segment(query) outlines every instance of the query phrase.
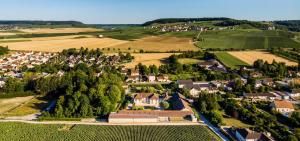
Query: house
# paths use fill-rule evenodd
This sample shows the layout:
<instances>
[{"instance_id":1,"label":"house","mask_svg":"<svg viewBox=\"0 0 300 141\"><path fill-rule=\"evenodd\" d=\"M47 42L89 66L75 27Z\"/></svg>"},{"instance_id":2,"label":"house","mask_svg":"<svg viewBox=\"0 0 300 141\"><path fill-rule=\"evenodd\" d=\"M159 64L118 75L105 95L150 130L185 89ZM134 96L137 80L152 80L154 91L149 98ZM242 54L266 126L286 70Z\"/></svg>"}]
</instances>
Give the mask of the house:
<instances>
[{"instance_id":1,"label":"house","mask_svg":"<svg viewBox=\"0 0 300 141\"><path fill-rule=\"evenodd\" d=\"M269 136L263 133L258 132L250 130L251 129L240 128L235 130L235 137L236 137L238 141L274 141L274 139L273 139Z\"/></svg>"},{"instance_id":2,"label":"house","mask_svg":"<svg viewBox=\"0 0 300 141\"><path fill-rule=\"evenodd\" d=\"M169 77L165 75L160 75L157 77L157 81L160 82L169 82Z\"/></svg>"},{"instance_id":3,"label":"house","mask_svg":"<svg viewBox=\"0 0 300 141\"><path fill-rule=\"evenodd\" d=\"M258 72L251 72L250 75L251 78L259 78L263 76L262 73Z\"/></svg>"},{"instance_id":4,"label":"house","mask_svg":"<svg viewBox=\"0 0 300 141\"><path fill-rule=\"evenodd\" d=\"M134 95L134 99L133 99L135 106L139 106L154 107L158 107L161 105L159 105L161 101L160 100L158 95L157 94L149 93L138 93Z\"/></svg>"},{"instance_id":5,"label":"house","mask_svg":"<svg viewBox=\"0 0 300 141\"><path fill-rule=\"evenodd\" d=\"M262 80L262 84L266 85L267 86L271 86L271 88L274 84L273 79L271 78L266 78Z\"/></svg>"},{"instance_id":6,"label":"house","mask_svg":"<svg viewBox=\"0 0 300 141\"><path fill-rule=\"evenodd\" d=\"M275 81L275 85L278 87L283 87L288 88L289 87L289 83L284 81Z\"/></svg>"},{"instance_id":7,"label":"house","mask_svg":"<svg viewBox=\"0 0 300 141\"><path fill-rule=\"evenodd\" d=\"M135 69L133 70L131 70L131 76L139 76L140 75L139 70Z\"/></svg>"},{"instance_id":8,"label":"house","mask_svg":"<svg viewBox=\"0 0 300 141\"><path fill-rule=\"evenodd\" d=\"M275 100L276 96L274 94L270 93L244 93L244 98L249 99L252 101L267 101L271 100L271 101Z\"/></svg>"},{"instance_id":9,"label":"house","mask_svg":"<svg viewBox=\"0 0 300 141\"><path fill-rule=\"evenodd\" d=\"M300 95L300 89L292 89L290 93L289 92L290 97L299 97Z\"/></svg>"},{"instance_id":10,"label":"house","mask_svg":"<svg viewBox=\"0 0 300 141\"><path fill-rule=\"evenodd\" d=\"M133 76L128 76L128 77L126 81L127 82L134 82L134 83L139 81L140 80L140 76L135 76L137 75Z\"/></svg>"},{"instance_id":11,"label":"house","mask_svg":"<svg viewBox=\"0 0 300 141\"><path fill-rule=\"evenodd\" d=\"M284 101L275 100L277 101L275 101L271 104L272 108L273 108L277 111L285 115L287 115L295 110L293 104L291 102L283 100Z\"/></svg>"},{"instance_id":12,"label":"house","mask_svg":"<svg viewBox=\"0 0 300 141\"><path fill-rule=\"evenodd\" d=\"M150 74L148 77L148 81L151 82L155 82L156 80L156 76L154 74Z\"/></svg>"},{"instance_id":13,"label":"house","mask_svg":"<svg viewBox=\"0 0 300 141\"><path fill-rule=\"evenodd\" d=\"M178 83L179 88L182 88L188 85L193 85L193 81L191 80L177 80L177 85Z\"/></svg>"},{"instance_id":14,"label":"house","mask_svg":"<svg viewBox=\"0 0 300 141\"><path fill-rule=\"evenodd\" d=\"M197 120L195 117L191 107L190 107L188 102L183 98L185 97L179 94L180 93L176 93L172 95L171 102L175 103L173 109L175 110L122 110L117 113L111 113L108 118L108 122L111 123L148 123L167 122L173 122L184 121L197 122ZM151 97L151 94L145 94L144 97Z\"/></svg>"},{"instance_id":15,"label":"house","mask_svg":"<svg viewBox=\"0 0 300 141\"><path fill-rule=\"evenodd\" d=\"M217 66L220 64L215 60L208 60L210 61L199 62L197 65L202 68L206 68L207 69L213 66Z\"/></svg>"}]
</instances>

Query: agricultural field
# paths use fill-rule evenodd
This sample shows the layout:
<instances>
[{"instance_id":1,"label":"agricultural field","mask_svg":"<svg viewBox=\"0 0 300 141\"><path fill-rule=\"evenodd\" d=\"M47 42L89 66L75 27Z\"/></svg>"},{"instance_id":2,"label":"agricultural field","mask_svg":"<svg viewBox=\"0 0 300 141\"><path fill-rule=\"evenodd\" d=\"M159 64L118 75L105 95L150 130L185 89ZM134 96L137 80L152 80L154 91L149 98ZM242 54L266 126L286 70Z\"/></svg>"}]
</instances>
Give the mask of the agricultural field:
<instances>
[{"instance_id":1,"label":"agricultural field","mask_svg":"<svg viewBox=\"0 0 300 141\"><path fill-rule=\"evenodd\" d=\"M48 105L48 100L42 97L35 97L25 103L3 114L3 116L7 117L18 116L23 116L37 113L41 111L43 109Z\"/></svg>"},{"instance_id":2,"label":"agricultural field","mask_svg":"<svg viewBox=\"0 0 300 141\"><path fill-rule=\"evenodd\" d=\"M134 67L140 63L141 63L148 66L153 65L159 66L166 63L165 59L166 59L174 53L142 53L140 54L132 54L132 57L133 55L135 59L130 63L125 64L126 67L131 68L136 68Z\"/></svg>"},{"instance_id":3,"label":"agricultural field","mask_svg":"<svg viewBox=\"0 0 300 141\"><path fill-rule=\"evenodd\" d=\"M14 98L0 99L0 115L2 115L4 113L14 109L15 108L16 108L21 105L29 101L34 98L33 96L30 96L26 97L18 97Z\"/></svg>"},{"instance_id":4,"label":"agricultural field","mask_svg":"<svg viewBox=\"0 0 300 141\"><path fill-rule=\"evenodd\" d=\"M202 140L213 141L220 141L220 139L211 131L205 126L140 126L106 126L72 125L42 125L19 123L0 123L0 140L3 141L19 140L26 141L47 141L70 140L101 141L172 141L176 140L181 141L185 140L194 141Z\"/></svg>"},{"instance_id":5,"label":"agricultural field","mask_svg":"<svg viewBox=\"0 0 300 141\"><path fill-rule=\"evenodd\" d=\"M64 37L50 37L36 38L32 38L31 41L27 41L9 42L1 43L1 39L0 42L0 46L8 46L8 48L12 50L33 51L57 52L59 52L63 50L64 49L75 48L79 48L83 47L91 49L102 48L107 48L128 42L129 41L116 40L118 39L105 38L87 37L83 36L79 37L80 36L68 36Z\"/></svg>"},{"instance_id":6,"label":"agricultural field","mask_svg":"<svg viewBox=\"0 0 300 141\"><path fill-rule=\"evenodd\" d=\"M217 56L218 60L219 60L226 66L232 69L238 69L242 66L248 66L249 64L237 58L226 52L215 52L214 54Z\"/></svg>"},{"instance_id":7,"label":"agricultural field","mask_svg":"<svg viewBox=\"0 0 300 141\"><path fill-rule=\"evenodd\" d=\"M89 28L29 28L27 29L20 29L19 31L24 33L31 34L42 34L59 33L73 33L90 32L98 32L103 31L103 29Z\"/></svg>"},{"instance_id":8,"label":"agricultural field","mask_svg":"<svg viewBox=\"0 0 300 141\"><path fill-rule=\"evenodd\" d=\"M124 44L120 44L112 47L112 48L119 49L122 51L125 51L138 52L142 49L145 51L161 52L172 51L193 51L200 50L196 47L195 47L191 39L189 38L167 37L169 36L150 36L144 38L133 41L128 42Z\"/></svg>"},{"instance_id":9,"label":"agricultural field","mask_svg":"<svg viewBox=\"0 0 300 141\"><path fill-rule=\"evenodd\" d=\"M264 49L277 47L288 48L300 48L300 43L291 38L293 38L294 33L292 33L284 31L264 31L256 29L238 29L236 30L211 31L203 32L202 32L200 36L203 40L196 43L197 46L203 48L215 48L228 49L232 48L237 49Z\"/></svg>"},{"instance_id":10,"label":"agricultural field","mask_svg":"<svg viewBox=\"0 0 300 141\"><path fill-rule=\"evenodd\" d=\"M259 51L234 51L230 52L227 52L231 55L247 63L248 64L252 65L256 60L261 59L270 63L274 62L272 61L274 60L278 62L283 62L287 65L292 66L296 66L299 64L296 62L294 62L278 56L271 54L267 52Z\"/></svg>"},{"instance_id":11,"label":"agricultural field","mask_svg":"<svg viewBox=\"0 0 300 141\"><path fill-rule=\"evenodd\" d=\"M202 61L198 59L188 58L181 58L177 60L180 62L178 63L185 64L196 64Z\"/></svg>"}]
</instances>

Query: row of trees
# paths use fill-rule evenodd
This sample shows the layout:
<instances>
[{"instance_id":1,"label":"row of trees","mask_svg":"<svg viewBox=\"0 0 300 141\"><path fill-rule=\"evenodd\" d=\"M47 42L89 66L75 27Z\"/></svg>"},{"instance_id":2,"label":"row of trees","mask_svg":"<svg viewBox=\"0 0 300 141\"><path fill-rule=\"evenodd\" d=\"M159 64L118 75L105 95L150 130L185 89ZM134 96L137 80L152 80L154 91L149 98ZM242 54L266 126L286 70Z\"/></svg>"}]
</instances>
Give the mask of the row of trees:
<instances>
[{"instance_id":1,"label":"row of trees","mask_svg":"<svg viewBox=\"0 0 300 141\"><path fill-rule=\"evenodd\" d=\"M286 76L288 71L286 70L288 70L286 65L284 65L286 64L281 62L279 63L274 60L270 65L266 60L264 63L264 61L260 59L256 61L255 60L253 67L258 70L264 73L264 75L272 77L282 77Z\"/></svg>"}]
</instances>

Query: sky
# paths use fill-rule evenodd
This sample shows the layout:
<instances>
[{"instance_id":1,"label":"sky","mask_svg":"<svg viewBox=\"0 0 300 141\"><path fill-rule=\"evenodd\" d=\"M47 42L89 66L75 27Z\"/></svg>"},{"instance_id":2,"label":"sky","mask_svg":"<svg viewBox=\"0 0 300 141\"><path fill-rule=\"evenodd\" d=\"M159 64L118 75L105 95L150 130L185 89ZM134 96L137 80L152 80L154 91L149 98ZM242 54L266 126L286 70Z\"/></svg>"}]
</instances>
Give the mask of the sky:
<instances>
[{"instance_id":1,"label":"sky","mask_svg":"<svg viewBox=\"0 0 300 141\"><path fill-rule=\"evenodd\" d=\"M0 0L0 20L74 20L83 22L89 24L139 24L151 20L162 18L170 18L221 17L225 17L258 21L281 20L300 20L300 0Z\"/></svg>"}]
</instances>

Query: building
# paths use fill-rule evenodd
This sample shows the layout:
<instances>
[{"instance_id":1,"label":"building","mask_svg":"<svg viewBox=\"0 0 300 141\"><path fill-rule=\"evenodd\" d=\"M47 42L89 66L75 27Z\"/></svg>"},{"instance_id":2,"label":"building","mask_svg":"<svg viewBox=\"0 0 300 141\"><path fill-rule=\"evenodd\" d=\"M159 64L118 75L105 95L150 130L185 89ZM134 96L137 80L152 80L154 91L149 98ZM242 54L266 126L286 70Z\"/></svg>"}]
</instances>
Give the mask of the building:
<instances>
[{"instance_id":1,"label":"building","mask_svg":"<svg viewBox=\"0 0 300 141\"><path fill-rule=\"evenodd\" d=\"M277 101L275 101L271 104L272 108L281 113L285 115L287 115L292 112L295 111L293 104L291 102L283 100L284 101L275 100Z\"/></svg>"},{"instance_id":2,"label":"building","mask_svg":"<svg viewBox=\"0 0 300 141\"><path fill-rule=\"evenodd\" d=\"M156 80L156 76L154 74L150 74L148 77L148 81L151 82L155 82Z\"/></svg>"},{"instance_id":3,"label":"building","mask_svg":"<svg viewBox=\"0 0 300 141\"><path fill-rule=\"evenodd\" d=\"M188 85L193 85L193 81L191 80L177 80L177 83L179 88L183 88Z\"/></svg>"},{"instance_id":4,"label":"building","mask_svg":"<svg viewBox=\"0 0 300 141\"><path fill-rule=\"evenodd\" d=\"M160 102L161 102L158 95L157 94L149 93L137 93L139 94L135 94L134 97L133 101L134 101L135 106L140 106L159 107Z\"/></svg>"},{"instance_id":5,"label":"building","mask_svg":"<svg viewBox=\"0 0 300 141\"><path fill-rule=\"evenodd\" d=\"M269 136L263 133L253 131L249 129L241 128L235 130L235 137L236 137L238 141L274 141L274 139L273 139Z\"/></svg>"},{"instance_id":6,"label":"building","mask_svg":"<svg viewBox=\"0 0 300 141\"><path fill-rule=\"evenodd\" d=\"M300 95L300 89L292 89L290 95L289 93L290 97L299 97Z\"/></svg>"},{"instance_id":7,"label":"building","mask_svg":"<svg viewBox=\"0 0 300 141\"><path fill-rule=\"evenodd\" d=\"M248 99L252 101L272 101L276 99L276 95L275 95L271 93L244 93L244 98Z\"/></svg>"},{"instance_id":8,"label":"building","mask_svg":"<svg viewBox=\"0 0 300 141\"><path fill-rule=\"evenodd\" d=\"M173 109L174 110L122 110L117 113L111 113L108 118L108 122L111 123L148 123L167 122L182 121L197 122L197 120L195 117L191 107L190 108L189 104L185 98L184 100L184 96L183 96L178 93L174 93L170 99L170 100L175 103Z\"/></svg>"},{"instance_id":9,"label":"building","mask_svg":"<svg viewBox=\"0 0 300 141\"><path fill-rule=\"evenodd\" d=\"M168 76L164 75L161 75L157 76L157 81L160 82L169 82L170 81Z\"/></svg>"}]
</instances>

